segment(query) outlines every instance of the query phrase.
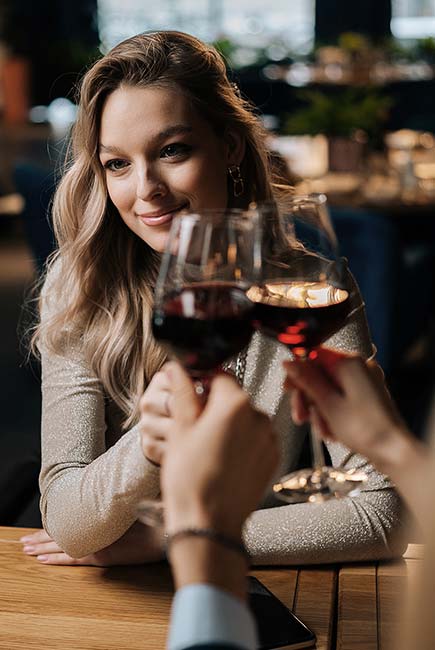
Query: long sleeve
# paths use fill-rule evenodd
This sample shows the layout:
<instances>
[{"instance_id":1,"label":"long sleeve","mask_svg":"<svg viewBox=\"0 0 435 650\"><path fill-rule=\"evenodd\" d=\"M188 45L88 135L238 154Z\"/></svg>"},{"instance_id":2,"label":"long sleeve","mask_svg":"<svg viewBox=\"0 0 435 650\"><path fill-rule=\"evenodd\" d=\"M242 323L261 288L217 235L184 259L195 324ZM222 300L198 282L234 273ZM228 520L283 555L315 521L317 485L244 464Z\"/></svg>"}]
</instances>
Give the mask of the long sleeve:
<instances>
[{"instance_id":1,"label":"long sleeve","mask_svg":"<svg viewBox=\"0 0 435 650\"><path fill-rule=\"evenodd\" d=\"M118 539L136 521L135 508L140 498L155 498L159 491L158 469L146 460L141 452L139 430L136 426L121 437L121 430L110 431L107 402L101 384L81 356L79 346L71 345L63 357L42 349L41 353L42 371L42 466L40 478L42 515L44 527L65 552L74 557L80 557L101 549ZM112 447L107 444L118 439Z\"/></svg>"},{"instance_id":2,"label":"long sleeve","mask_svg":"<svg viewBox=\"0 0 435 650\"><path fill-rule=\"evenodd\" d=\"M386 477L379 474L362 457L350 456L348 450L337 444L328 444L334 467L338 466L340 458L344 461L344 468L358 466L368 474L368 481L359 495L317 504L303 503L259 510L252 514L245 527L244 540L254 564L308 564L386 559L400 556L406 547L402 521L402 508L400 499Z\"/></svg>"},{"instance_id":3,"label":"long sleeve","mask_svg":"<svg viewBox=\"0 0 435 650\"><path fill-rule=\"evenodd\" d=\"M388 478L381 475L363 458L355 455L337 443L327 443L332 462L336 468L343 463L346 469L357 465L367 473L368 479L359 495L317 504L299 504L283 505L269 491L260 510L253 513L245 526L244 539L254 564L295 564L371 560L399 556L405 547L403 514L401 500ZM248 353L244 385L256 407L265 412L272 418L280 439L282 460L273 481L299 467L301 453L308 428L296 426L291 419L288 395L283 391L284 373L282 362L290 353L275 342L260 335L255 335ZM363 303L357 288L349 274L352 299L350 315L346 323L325 345L338 350L358 352L367 358L373 354Z\"/></svg>"}]
</instances>

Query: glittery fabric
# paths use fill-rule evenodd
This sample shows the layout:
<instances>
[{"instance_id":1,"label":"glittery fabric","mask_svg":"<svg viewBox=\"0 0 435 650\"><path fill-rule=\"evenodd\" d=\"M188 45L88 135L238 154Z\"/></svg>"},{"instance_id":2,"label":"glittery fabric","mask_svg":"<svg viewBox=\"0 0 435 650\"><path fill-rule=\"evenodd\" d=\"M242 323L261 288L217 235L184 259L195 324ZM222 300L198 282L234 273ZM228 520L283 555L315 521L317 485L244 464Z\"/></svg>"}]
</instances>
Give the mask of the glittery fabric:
<instances>
[{"instance_id":1,"label":"glittery fabric","mask_svg":"<svg viewBox=\"0 0 435 650\"><path fill-rule=\"evenodd\" d=\"M158 469L145 460L141 450L138 426L121 436L120 415L104 393L101 383L85 362L78 345L69 344L61 357L41 349L43 402L42 431L41 509L44 527L63 549L73 557L80 557L103 548L118 539L134 522L136 504L142 498L155 498L159 493ZM339 444L329 443L328 447L334 465L361 466L369 473L369 480L360 496L321 504L280 505L269 493L260 509L254 513L245 527L245 541L254 563L275 564L333 562L391 557L402 551L400 501L388 480L379 474L360 457L353 456ZM282 461L275 478L296 468L307 431L305 427L297 427L291 422L288 399L283 390L284 374L281 361L289 355L283 347L259 334L255 334L248 349L244 385L256 406L272 417L281 441ZM333 348L358 351L367 356L373 354L360 296L355 294L353 315L341 330L327 343Z\"/></svg>"},{"instance_id":2,"label":"glittery fabric","mask_svg":"<svg viewBox=\"0 0 435 650\"><path fill-rule=\"evenodd\" d=\"M140 445L140 433L137 425L121 437L120 419L113 405L108 404L100 382L89 369L77 350L70 349L68 358L42 352L42 395L43 399L42 430L41 509L44 527L65 551L73 557L81 557L109 545L123 534L135 522L135 507L142 498L157 498L159 491L159 470L144 458Z\"/></svg>"}]
</instances>

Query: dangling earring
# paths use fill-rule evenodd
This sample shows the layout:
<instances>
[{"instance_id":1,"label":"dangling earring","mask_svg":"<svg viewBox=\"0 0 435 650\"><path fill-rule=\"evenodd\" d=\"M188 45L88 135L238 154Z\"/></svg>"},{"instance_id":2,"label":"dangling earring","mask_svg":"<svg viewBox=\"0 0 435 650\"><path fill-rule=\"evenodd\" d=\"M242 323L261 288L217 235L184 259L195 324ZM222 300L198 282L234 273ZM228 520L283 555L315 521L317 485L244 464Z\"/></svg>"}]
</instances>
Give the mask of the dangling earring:
<instances>
[{"instance_id":1,"label":"dangling earring","mask_svg":"<svg viewBox=\"0 0 435 650\"><path fill-rule=\"evenodd\" d=\"M241 196L244 192L244 181L241 175L240 168L238 165L234 165L234 166L227 168L233 183L233 193L236 198Z\"/></svg>"}]
</instances>

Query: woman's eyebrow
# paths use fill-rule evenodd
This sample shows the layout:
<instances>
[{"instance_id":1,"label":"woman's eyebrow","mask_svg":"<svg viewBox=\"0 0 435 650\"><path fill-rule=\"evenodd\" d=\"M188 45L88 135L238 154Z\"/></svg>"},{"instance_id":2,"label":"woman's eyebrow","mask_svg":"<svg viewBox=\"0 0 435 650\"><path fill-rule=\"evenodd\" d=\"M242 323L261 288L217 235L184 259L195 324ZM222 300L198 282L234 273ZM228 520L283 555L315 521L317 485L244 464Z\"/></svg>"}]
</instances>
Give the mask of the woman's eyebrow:
<instances>
[{"instance_id":1,"label":"woman's eyebrow","mask_svg":"<svg viewBox=\"0 0 435 650\"><path fill-rule=\"evenodd\" d=\"M156 139L160 139L163 140L175 135L190 133L194 130L191 126L182 124L178 124L168 128L161 132L157 135Z\"/></svg>"},{"instance_id":2,"label":"woman's eyebrow","mask_svg":"<svg viewBox=\"0 0 435 650\"><path fill-rule=\"evenodd\" d=\"M194 130L191 126L183 124L178 124L169 127L156 135L153 139L155 141L163 141L173 136L183 134L189 134ZM107 146L101 143L100 142L99 149L99 153L109 153L119 155L121 155L123 152L121 148L114 146Z\"/></svg>"},{"instance_id":3,"label":"woman's eyebrow","mask_svg":"<svg viewBox=\"0 0 435 650\"><path fill-rule=\"evenodd\" d=\"M109 153L121 155L122 154L122 150L120 148L112 146L106 146L100 143L99 148L99 152L102 153Z\"/></svg>"}]
</instances>

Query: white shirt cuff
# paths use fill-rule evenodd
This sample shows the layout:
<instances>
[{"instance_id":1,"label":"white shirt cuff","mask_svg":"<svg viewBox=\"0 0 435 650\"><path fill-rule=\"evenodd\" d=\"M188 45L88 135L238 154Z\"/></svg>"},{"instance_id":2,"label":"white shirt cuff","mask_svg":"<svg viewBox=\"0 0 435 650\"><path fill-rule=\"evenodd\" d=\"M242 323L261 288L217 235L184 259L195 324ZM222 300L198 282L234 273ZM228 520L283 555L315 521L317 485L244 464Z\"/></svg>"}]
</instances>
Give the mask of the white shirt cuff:
<instances>
[{"instance_id":1,"label":"white shirt cuff","mask_svg":"<svg viewBox=\"0 0 435 650\"><path fill-rule=\"evenodd\" d=\"M213 643L233 645L244 650L255 650L258 646L256 626L253 616L246 604L223 590L208 584L194 584L181 588L176 594L173 601L167 648L171 650L181 650L195 645Z\"/></svg>"}]
</instances>

